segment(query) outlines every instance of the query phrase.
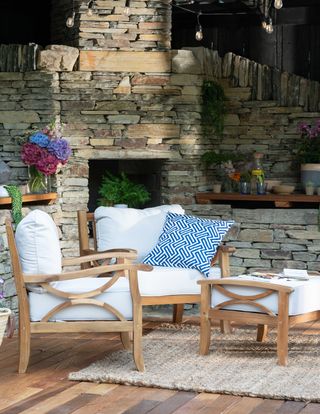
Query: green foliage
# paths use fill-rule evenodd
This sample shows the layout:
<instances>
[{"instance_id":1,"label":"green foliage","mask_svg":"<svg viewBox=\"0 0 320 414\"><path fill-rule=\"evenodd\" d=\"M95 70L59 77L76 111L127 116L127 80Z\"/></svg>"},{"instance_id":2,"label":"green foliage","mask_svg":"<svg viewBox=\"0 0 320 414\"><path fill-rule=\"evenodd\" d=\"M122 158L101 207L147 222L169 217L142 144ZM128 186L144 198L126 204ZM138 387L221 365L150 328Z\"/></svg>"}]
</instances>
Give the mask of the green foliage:
<instances>
[{"instance_id":1,"label":"green foliage","mask_svg":"<svg viewBox=\"0 0 320 414\"><path fill-rule=\"evenodd\" d=\"M11 211L12 217L16 225L20 224L19 223L22 219L22 194L20 188L14 185L5 185L4 187L8 192L12 200L12 209Z\"/></svg>"},{"instance_id":2,"label":"green foliage","mask_svg":"<svg viewBox=\"0 0 320 414\"><path fill-rule=\"evenodd\" d=\"M203 82L202 89L202 98L203 98L201 115L204 135L209 136L216 132L217 136L221 137L223 133L224 127L224 120L226 112L226 105L225 103L227 99L225 95L224 91L221 85L214 81L209 81L207 80Z\"/></svg>"},{"instance_id":3,"label":"green foliage","mask_svg":"<svg viewBox=\"0 0 320 414\"><path fill-rule=\"evenodd\" d=\"M208 151L202 155L201 159L207 168L211 166L212 165L219 165L221 164L229 161L236 162L242 161L245 157L241 154L230 153L226 152L218 153L214 151Z\"/></svg>"},{"instance_id":4,"label":"green foliage","mask_svg":"<svg viewBox=\"0 0 320 414\"><path fill-rule=\"evenodd\" d=\"M117 204L127 204L129 207L136 208L146 203L150 198L150 194L143 185L134 183L127 177L125 173L121 173L120 176L116 176L107 171L103 177L101 185L99 188L99 193L102 197L99 201L99 205L110 206Z\"/></svg>"}]
</instances>

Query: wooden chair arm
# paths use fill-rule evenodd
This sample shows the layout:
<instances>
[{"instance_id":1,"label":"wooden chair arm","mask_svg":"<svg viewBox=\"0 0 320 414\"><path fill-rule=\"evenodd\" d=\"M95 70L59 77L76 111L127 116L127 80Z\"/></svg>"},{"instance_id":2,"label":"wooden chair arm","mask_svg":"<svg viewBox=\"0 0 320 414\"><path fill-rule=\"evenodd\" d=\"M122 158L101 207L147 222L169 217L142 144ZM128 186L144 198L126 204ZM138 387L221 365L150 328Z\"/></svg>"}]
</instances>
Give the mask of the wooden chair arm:
<instances>
[{"instance_id":1,"label":"wooden chair arm","mask_svg":"<svg viewBox=\"0 0 320 414\"><path fill-rule=\"evenodd\" d=\"M135 270L152 271L152 266L145 264L135 264L131 263L127 264L125 263L123 264L119 264L100 266L94 267L87 269L80 270L67 272L59 274L51 274L53 275L43 274L33 275L23 274L24 282L30 284L48 283L58 281L70 280L78 278L92 277L96 277L102 273L109 273L130 270Z\"/></svg>"},{"instance_id":2,"label":"wooden chair arm","mask_svg":"<svg viewBox=\"0 0 320 414\"><path fill-rule=\"evenodd\" d=\"M235 252L236 250L236 248L232 246L222 245L218 248L220 249L221 253L225 253L230 254Z\"/></svg>"},{"instance_id":3,"label":"wooden chair arm","mask_svg":"<svg viewBox=\"0 0 320 414\"><path fill-rule=\"evenodd\" d=\"M118 259L122 259L137 260L137 254L135 250L131 249L114 249L101 252L97 252L94 250L86 250L85 255L74 258L63 258L62 261L63 266L78 265L89 262L94 261L114 258Z\"/></svg>"},{"instance_id":4,"label":"wooden chair arm","mask_svg":"<svg viewBox=\"0 0 320 414\"><path fill-rule=\"evenodd\" d=\"M212 286L216 285L221 286L229 285L232 286L255 287L260 288L282 292L290 293L294 291L294 288L293 288L279 284L277 284L266 282L250 280L230 279L224 278L222 279L214 279L198 280L197 283L202 286L208 285Z\"/></svg>"}]
</instances>

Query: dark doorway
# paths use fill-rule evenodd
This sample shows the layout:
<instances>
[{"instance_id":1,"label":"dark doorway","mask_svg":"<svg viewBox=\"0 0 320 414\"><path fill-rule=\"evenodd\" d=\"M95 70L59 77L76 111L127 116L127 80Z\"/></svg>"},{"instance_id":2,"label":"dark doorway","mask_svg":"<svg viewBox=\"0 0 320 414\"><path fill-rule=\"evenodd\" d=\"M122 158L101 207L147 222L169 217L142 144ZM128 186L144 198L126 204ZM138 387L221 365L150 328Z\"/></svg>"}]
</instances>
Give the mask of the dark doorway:
<instances>
[{"instance_id":1,"label":"dark doorway","mask_svg":"<svg viewBox=\"0 0 320 414\"><path fill-rule=\"evenodd\" d=\"M156 206L161 204L161 171L164 160L153 160L93 160L89 161L89 198L88 207L89 211L94 211L98 206L98 201L100 197L98 191L104 174L108 171L116 175L123 172L127 175L129 179L136 183L143 184L150 193L151 195L151 200L142 208Z\"/></svg>"}]
</instances>

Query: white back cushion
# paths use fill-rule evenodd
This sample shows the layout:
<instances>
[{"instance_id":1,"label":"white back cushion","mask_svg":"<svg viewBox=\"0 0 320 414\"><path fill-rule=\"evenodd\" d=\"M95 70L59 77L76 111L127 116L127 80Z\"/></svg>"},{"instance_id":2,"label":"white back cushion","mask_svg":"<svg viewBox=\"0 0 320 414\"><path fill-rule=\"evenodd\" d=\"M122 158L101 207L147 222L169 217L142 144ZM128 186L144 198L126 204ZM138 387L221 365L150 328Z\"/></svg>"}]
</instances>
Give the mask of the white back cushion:
<instances>
[{"instance_id":1,"label":"white back cushion","mask_svg":"<svg viewBox=\"0 0 320 414\"><path fill-rule=\"evenodd\" d=\"M96 223L97 237L97 246L99 251L102 251L115 248L131 248L138 250L138 261L142 261L147 254L154 248L157 243L164 224L167 212L171 212L180 214L184 214L183 208L179 205L165 205L143 209L104 207L100 207L96 209L94 214Z\"/></svg>"},{"instance_id":2,"label":"white back cushion","mask_svg":"<svg viewBox=\"0 0 320 414\"><path fill-rule=\"evenodd\" d=\"M51 217L46 213L40 210L34 210L27 215L18 225L16 231L15 238L23 272L27 274L48 274L61 273L62 266L61 263L61 253L57 228Z\"/></svg>"}]
</instances>

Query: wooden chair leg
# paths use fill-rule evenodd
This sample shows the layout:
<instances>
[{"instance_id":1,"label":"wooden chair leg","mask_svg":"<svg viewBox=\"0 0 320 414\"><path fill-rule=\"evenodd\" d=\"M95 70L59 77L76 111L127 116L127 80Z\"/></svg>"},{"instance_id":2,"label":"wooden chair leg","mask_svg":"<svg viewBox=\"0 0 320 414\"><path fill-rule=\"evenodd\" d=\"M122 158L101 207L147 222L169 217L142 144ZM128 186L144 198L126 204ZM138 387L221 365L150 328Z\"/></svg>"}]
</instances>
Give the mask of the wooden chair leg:
<instances>
[{"instance_id":1,"label":"wooden chair leg","mask_svg":"<svg viewBox=\"0 0 320 414\"><path fill-rule=\"evenodd\" d=\"M130 334L129 332L122 332L120 333L121 341L123 345L126 350L131 350L132 348Z\"/></svg>"},{"instance_id":2,"label":"wooden chair leg","mask_svg":"<svg viewBox=\"0 0 320 414\"><path fill-rule=\"evenodd\" d=\"M220 323L220 327L221 333L225 334L229 334L233 332L233 327L232 329L230 321L225 321L221 320Z\"/></svg>"},{"instance_id":3,"label":"wooden chair leg","mask_svg":"<svg viewBox=\"0 0 320 414\"><path fill-rule=\"evenodd\" d=\"M201 285L201 302L200 307L201 305L200 314L201 314L200 321L200 347L199 351L200 355L207 355L209 351L211 329L211 325L209 317L210 297L210 288L206 285Z\"/></svg>"},{"instance_id":4,"label":"wooden chair leg","mask_svg":"<svg viewBox=\"0 0 320 414\"><path fill-rule=\"evenodd\" d=\"M133 332L133 355L135 364L138 370L139 371L143 372L145 369L142 347L142 306L139 304L134 304L134 309Z\"/></svg>"},{"instance_id":5,"label":"wooden chair leg","mask_svg":"<svg viewBox=\"0 0 320 414\"><path fill-rule=\"evenodd\" d=\"M27 369L29 363L30 355L30 325L28 324L26 325L20 321L22 320L20 318L19 337L19 363L18 372L21 373L25 373Z\"/></svg>"},{"instance_id":6,"label":"wooden chair leg","mask_svg":"<svg viewBox=\"0 0 320 414\"><path fill-rule=\"evenodd\" d=\"M288 362L288 341L289 321L289 317L288 313L289 309L289 295L283 292L279 292L278 316L277 337L277 347L278 365L286 366Z\"/></svg>"},{"instance_id":7,"label":"wooden chair leg","mask_svg":"<svg viewBox=\"0 0 320 414\"><path fill-rule=\"evenodd\" d=\"M258 342L262 342L266 341L268 333L268 325L261 325L259 324L257 328L257 340Z\"/></svg>"},{"instance_id":8,"label":"wooden chair leg","mask_svg":"<svg viewBox=\"0 0 320 414\"><path fill-rule=\"evenodd\" d=\"M184 304L174 304L173 307L173 323L182 323L184 308Z\"/></svg>"}]
</instances>

